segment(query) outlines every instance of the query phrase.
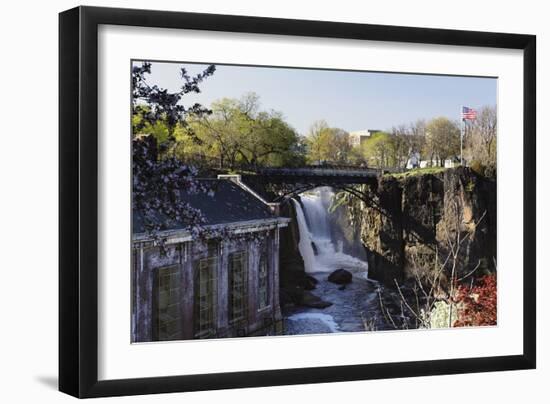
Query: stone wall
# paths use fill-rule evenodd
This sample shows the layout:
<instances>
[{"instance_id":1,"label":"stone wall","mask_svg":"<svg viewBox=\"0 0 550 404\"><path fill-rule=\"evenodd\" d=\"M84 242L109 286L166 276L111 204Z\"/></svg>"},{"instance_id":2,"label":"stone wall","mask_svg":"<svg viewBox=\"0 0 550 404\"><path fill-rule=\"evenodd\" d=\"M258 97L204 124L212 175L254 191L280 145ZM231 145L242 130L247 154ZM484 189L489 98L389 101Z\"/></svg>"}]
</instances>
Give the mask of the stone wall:
<instances>
[{"instance_id":1,"label":"stone wall","mask_svg":"<svg viewBox=\"0 0 550 404\"><path fill-rule=\"evenodd\" d=\"M262 244L267 248L269 305L263 308L258 307L258 270L260 259L260 243L248 238L237 238L216 243L215 253L218 257L215 271L216 285L214 302L215 324L208 338L240 337L244 336L274 334L280 333L282 325L279 298L279 241L278 228L263 233ZM160 268L173 267L177 268L181 285L181 298L179 304L181 316L181 334L176 339L196 339L195 285L196 260L212 255L205 243L198 241L173 243L167 246L165 254L161 254L159 247L147 243L135 242L133 248L133 263L132 279L133 291L132 314L132 342L146 342L155 340L153 323L155 298L154 281L156 271ZM228 317L229 304L228 299L228 255L238 251L246 251L247 275L247 316L242 320L231 322Z\"/></svg>"}]
</instances>

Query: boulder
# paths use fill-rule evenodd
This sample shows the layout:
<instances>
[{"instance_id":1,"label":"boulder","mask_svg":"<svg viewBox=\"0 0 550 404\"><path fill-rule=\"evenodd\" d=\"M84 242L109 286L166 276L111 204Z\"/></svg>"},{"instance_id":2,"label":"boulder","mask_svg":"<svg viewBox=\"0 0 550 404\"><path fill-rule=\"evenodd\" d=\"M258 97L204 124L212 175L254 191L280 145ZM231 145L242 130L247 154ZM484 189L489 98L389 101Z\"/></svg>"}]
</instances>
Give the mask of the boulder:
<instances>
[{"instance_id":1,"label":"boulder","mask_svg":"<svg viewBox=\"0 0 550 404\"><path fill-rule=\"evenodd\" d=\"M328 307L332 305L332 303L323 300L319 297L312 293L306 290L303 294L301 304L303 306L322 309Z\"/></svg>"},{"instance_id":2,"label":"boulder","mask_svg":"<svg viewBox=\"0 0 550 404\"><path fill-rule=\"evenodd\" d=\"M328 280L329 281L333 283L341 285L345 285L351 283L352 281L352 273L344 269L337 269L329 275Z\"/></svg>"},{"instance_id":3,"label":"boulder","mask_svg":"<svg viewBox=\"0 0 550 404\"><path fill-rule=\"evenodd\" d=\"M319 281L315 278L309 275L305 274L304 279L303 277L302 285L305 290L311 290L315 289L318 282Z\"/></svg>"},{"instance_id":4,"label":"boulder","mask_svg":"<svg viewBox=\"0 0 550 404\"><path fill-rule=\"evenodd\" d=\"M291 286L288 286L280 289L279 293L281 306L285 306L293 304L300 304L303 299L304 290L302 287L295 285Z\"/></svg>"}]
</instances>

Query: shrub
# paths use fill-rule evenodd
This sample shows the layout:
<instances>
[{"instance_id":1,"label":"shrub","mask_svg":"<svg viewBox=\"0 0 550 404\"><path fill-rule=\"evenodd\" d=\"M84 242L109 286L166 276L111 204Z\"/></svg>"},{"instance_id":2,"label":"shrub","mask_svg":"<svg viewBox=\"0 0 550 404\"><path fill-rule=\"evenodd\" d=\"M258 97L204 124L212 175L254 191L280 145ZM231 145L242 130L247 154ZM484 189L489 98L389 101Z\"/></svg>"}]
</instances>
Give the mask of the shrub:
<instances>
[{"instance_id":1,"label":"shrub","mask_svg":"<svg viewBox=\"0 0 550 404\"><path fill-rule=\"evenodd\" d=\"M496 165L494 164L485 164L483 163L479 160L475 159L470 163L470 167L472 171L476 172L479 175L490 178L496 178Z\"/></svg>"},{"instance_id":2,"label":"shrub","mask_svg":"<svg viewBox=\"0 0 550 404\"><path fill-rule=\"evenodd\" d=\"M484 176L485 174L485 166L478 160L473 160L470 164L470 168L475 172L480 175Z\"/></svg>"},{"instance_id":3,"label":"shrub","mask_svg":"<svg viewBox=\"0 0 550 404\"><path fill-rule=\"evenodd\" d=\"M454 320L458 317L457 307L453 305L450 308L448 303L444 301L439 301L435 303L430 315L430 328L448 328L450 323L449 316L451 315Z\"/></svg>"},{"instance_id":4,"label":"shrub","mask_svg":"<svg viewBox=\"0 0 550 404\"><path fill-rule=\"evenodd\" d=\"M459 285L454 299L458 308L458 320L454 322L453 327L476 326L483 326L496 325L497 321L497 285L496 274L482 276L474 286Z\"/></svg>"}]
</instances>

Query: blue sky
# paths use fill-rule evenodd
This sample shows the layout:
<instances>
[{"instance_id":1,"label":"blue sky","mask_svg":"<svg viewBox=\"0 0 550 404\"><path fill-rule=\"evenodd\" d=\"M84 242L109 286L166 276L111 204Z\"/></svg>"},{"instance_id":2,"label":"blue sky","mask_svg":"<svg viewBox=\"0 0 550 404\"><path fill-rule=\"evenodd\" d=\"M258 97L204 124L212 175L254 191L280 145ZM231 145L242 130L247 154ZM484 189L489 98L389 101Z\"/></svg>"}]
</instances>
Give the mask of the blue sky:
<instances>
[{"instance_id":1,"label":"blue sky","mask_svg":"<svg viewBox=\"0 0 550 404\"><path fill-rule=\"evenodd\" d=\"M331 126L350 131L365 129L376 129L385 130L398 125L441 116L456 120L460 118L461 105L478 108L484 105L496 105L497 79L484 78L345 71L216 65L216 73L201 84L201 94L187 94L182 100L185 106L198 102L209 107L211 102L225 97L238 98L249 92L256 92L260 97L261 109L281 111L287 122L300 133L305 135L313 121L324 119ZM185 66L191 75L202 71L207 65L184 63L167 63L153 62L151 75L147 76L147 82L176 92L180 86L179 69Z\"/></svg>"}]
</instances>

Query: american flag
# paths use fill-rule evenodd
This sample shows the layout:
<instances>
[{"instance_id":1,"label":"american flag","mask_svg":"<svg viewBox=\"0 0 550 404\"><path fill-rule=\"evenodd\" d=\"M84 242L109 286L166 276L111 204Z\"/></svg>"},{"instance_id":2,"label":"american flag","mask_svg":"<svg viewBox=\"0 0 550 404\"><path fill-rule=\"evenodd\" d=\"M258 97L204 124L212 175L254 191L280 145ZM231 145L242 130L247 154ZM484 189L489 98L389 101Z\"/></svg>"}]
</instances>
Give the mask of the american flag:
<instances>
[{"instance_id":1,"label":"american flag","mask_svg":"<svg viewBox=\"0 0 550 404\"><path fill-rule=\"evenodd\" d=\"M462 109L462 120L475 120L477 116L477 112L475 109L463 106Z\"/></svg>"}]
</instances>

